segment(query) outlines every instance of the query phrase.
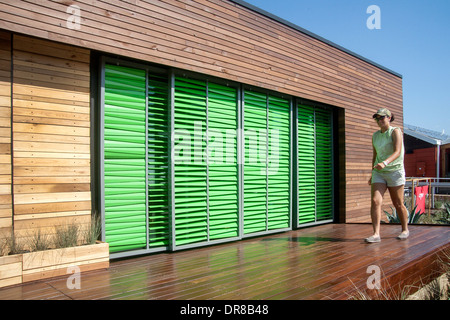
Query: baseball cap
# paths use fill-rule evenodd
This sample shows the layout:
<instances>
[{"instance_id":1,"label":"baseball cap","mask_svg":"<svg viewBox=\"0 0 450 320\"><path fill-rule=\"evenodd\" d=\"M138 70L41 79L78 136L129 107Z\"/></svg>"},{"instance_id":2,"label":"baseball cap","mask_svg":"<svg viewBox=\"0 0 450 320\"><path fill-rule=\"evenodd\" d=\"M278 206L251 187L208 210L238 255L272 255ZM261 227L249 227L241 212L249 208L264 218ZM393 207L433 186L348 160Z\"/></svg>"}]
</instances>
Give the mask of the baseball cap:
<instances>
[{"instance_id":1,"label":"baseball cap","mask_svg":"<svg viewBox=\"0 0 450 320\"><path fill-rule=\"evenodd\" d=\"M382 108L378 110L373 116L374 119L377 115L381 116L384 116L391 117L391 113L388 109L384 108Z\"/></svg>"}]
</instances>

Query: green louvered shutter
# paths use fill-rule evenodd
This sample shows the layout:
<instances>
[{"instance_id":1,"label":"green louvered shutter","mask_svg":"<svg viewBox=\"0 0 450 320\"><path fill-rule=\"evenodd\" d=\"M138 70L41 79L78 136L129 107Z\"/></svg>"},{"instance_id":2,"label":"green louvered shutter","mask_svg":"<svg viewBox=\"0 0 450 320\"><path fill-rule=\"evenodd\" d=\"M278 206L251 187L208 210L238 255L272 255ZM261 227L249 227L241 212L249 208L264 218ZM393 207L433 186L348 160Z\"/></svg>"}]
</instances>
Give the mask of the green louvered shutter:
<instances>
[{"instance_id":1,"label":"green louvered shutter","mask_svg":"<svg viewBox=\"0 0 450 320\"><path fill-rule=\"evenodd\" d=\"M109 65L105 65L104 109L104 204L105 226L105 241L109 243L110 251L114 252L127 250L146 248L146 163L146 149L145 145L146 135L146 74L145 70L134 69Z\"/></svg>"},{"instance_id":2,"label":"green louvered shutter","mask_svg":"<svg viewBox=\"0 0 450 320\"><path fill-rule=\"evenodd\" d=\"M176 246L206 241L208 236L207 197L207 167L204 158L205 143L204 138L206 127L206 82L176 77L174 100L175 159L174 172L175 205L173 209L175 219L175 242Z\"/></svg>"},{"instance_id":3,"label":"green louvered shutter","mask_svg":"<svg viewBox=\"0 0 450 320\"><path fill-rule=\"evenodd\" d=\"M244 200L243 217L244 223L243 228L244 234L248 234L262 231L266 231L267 211L267 166L266 162L267 152L267 99L266 94L246 91L244 98L244 123L245 145L244 180Z\"/></svg>"},{"instance_id":4,"label":"green louvered shutter","mask_svg":"<svg viewBox=\"0 0 450 320\"><path fill-rule=\"evenodd\" d=\"M238 180L237 157L237 136L236 132L237 124L237 89L209 82L208 87L208 169L209 182L208 184L209 190L209 240L215 240L239 236Z\"/></svg>"},{"instance_id":5,"label":"green louvered shutter","mask_svg":"<svg viewBox=\"0 0 450 320\"><path fill-rule=\"evenodd\" d=\"M330 111L320 109L316 109L315 117L316 119L316 200L317 220L319 221L332 219L332 214L333 210L332 203L332 179L333 175L332 162L333 157L332 156L333 149L332 138L332 120Z\"/></svg>"},{"instance_id":6,"label":"green louvered shutter","mask_svg":"<svg viewBox=\"0 0 450 320\"><path fill-rule=\"evenodd\" d=\"M134 250L169 246L169 240L168 169L168 80L166 72L147 72L146 70L106 64L104 71L105 87L104 92L104 191L105 241L109 243L111 253Z\"/></svg>"},{"instance_id":7,"label":"green louvered shutter","mask_svg":"<svg viewBox=\"0 0 450 320\"><path fill-rule=\"evenodd\" d=\"M325 220L329 220L333 218L332 175L333 165L332 154L333 150L332 139L332 119L331 112L323 109L299 105L298 108L298 224L314 223Z\"/></svg>"},{"instance_id":8,"label":"green louvered shutter","mask_svg":"<svg viewBox=\"0 0 450 320\"><path fill-rule=\"evenodd\" d=\"M290 127L290 104L288 100L276 97L269 96L268 103L269 112L268 117L269 141L268 158L268 230L281 229L290 227Z\"/></svg>"},{"instance_id":9,"label":"green louvered shutter","mask_svg":"<svg viewBox=\"0 0 450 320\"><path fill-rule=\"evenodd\" d=\"M188 78L175 77L174 110L175 138L174 145L175 163L174 167L175 191L175 245L180 246L235 237L239 236L238 183L237 156L237 90L226 86Z\"/></svg>"},{"instance_id":10,"label":"green louvered shutter","mask_svg":"<svg viewBox=\"0 0 450 320\"><path fill-rule=\"evenodd\" d=\"M244 234L248 234L286 228L290 228L290 105L288 100L261 93L246 91L244 97L244 124L245 140L244 144L245 150L244 177Z\"/></svg>"},{"instance_id":11,"label":"green louvered shutter","mask_svg":"<svg viewBox=\"0 0 450 320\"><path fill-rule=\"evenodd\" d=\"M309 223L315 221L315 135L314 112L313 108L305 106L299 106L298 109L298 220L299 224Z\"/></svg>"},{"instance_id":12,"label":"green louvered shutter","mask_svg":"<svg viewBox=\"0 0 450 320\"><path fill-rule=\"evenodd\" d=\"M148 157L148 216L149 248L161 247L165 247L169 246L170 240L170 233L169 198L169 132L168 117L169 111L168 80L167 73L159 74L156 72L149 72L148 81L148 135L147 139Z\"/></svg>"}]
</instances>

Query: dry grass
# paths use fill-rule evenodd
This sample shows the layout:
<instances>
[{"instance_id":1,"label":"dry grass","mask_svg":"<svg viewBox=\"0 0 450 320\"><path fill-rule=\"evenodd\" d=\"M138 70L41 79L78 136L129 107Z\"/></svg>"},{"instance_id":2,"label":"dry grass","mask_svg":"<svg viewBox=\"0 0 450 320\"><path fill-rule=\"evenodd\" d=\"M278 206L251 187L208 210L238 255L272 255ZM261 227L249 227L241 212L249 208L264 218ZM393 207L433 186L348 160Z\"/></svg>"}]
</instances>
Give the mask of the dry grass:
<instances>
[{"instance_id":1,"label":"dry grass","mask_svg":"<svg viewBox=\"0 0 450 320\"><path fill-rule=\"evenodd\" d=\"M0 235L0 256L16 254L26 252L31 252L40 251L57 248L63 248L79 246L79 245L94 244L99 237L101 232L101 225L99 219L94 219L91 223L83 228L74 223L59 226L55 227L55 231L54 235L47 234L38 229L26 237L18 238L12 232Z\"/></svg>"},{"instance_id":2,"label":"dry grass","mask_svg":"<svg viewBox=\"0 0 450 320\"><path fill-rule=\"evenodd\" d=\"M399 290L394 290L386 280L380 289L362 289L353 284L355 290L348 294L348 300L450 300L450 249L444 250L442 255L439 255L438 264L440 267L439 274L442 275L428 283L423 283L419 286L405 286Z\"/></svg>"}]
</instances>

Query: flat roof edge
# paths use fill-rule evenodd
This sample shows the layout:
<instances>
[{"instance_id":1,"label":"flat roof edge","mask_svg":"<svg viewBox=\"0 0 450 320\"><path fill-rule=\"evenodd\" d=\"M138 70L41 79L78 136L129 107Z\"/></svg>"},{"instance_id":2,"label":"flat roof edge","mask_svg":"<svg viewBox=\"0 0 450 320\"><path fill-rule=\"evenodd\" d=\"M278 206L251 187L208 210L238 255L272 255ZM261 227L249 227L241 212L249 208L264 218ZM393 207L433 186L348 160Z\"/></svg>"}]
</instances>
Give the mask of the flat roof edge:
<instances>
[{"instance_id":1,"label":"flat roof edge","mask_svg":"<svg viewBox=\"0 0 450 320\"><path fill-rule=\"evenodd\" d=\"M435 145L440 145L442 144L442 140L433 138L427 136L414 131L404 127L404 134L406 134L415 138L426 142Z\"/></svg>"},{"instance_id":2,"label":"flat roof edge","mask_svg":"<svg viewBox=\"0 0 450 320\"><path fill-rule=\"evenodd\" d=\"M373 61L362 56L335 43L324 38L301 27L277 16L260 8L246 2L242 0L228 0L230 1L247 8L258 13L283 24L298 31L327 44L351 55L374 66L375 66L400 78L404 77L400 74Z\"/></svg>"}]
</instances>

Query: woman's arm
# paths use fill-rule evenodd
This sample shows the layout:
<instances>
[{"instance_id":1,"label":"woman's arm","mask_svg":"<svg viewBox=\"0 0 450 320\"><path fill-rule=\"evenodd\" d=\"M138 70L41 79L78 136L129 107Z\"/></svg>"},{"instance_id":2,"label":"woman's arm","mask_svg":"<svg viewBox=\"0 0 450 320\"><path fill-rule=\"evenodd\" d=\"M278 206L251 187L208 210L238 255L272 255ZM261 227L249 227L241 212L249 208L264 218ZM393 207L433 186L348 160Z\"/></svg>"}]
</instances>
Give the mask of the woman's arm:
<instances>
[{"instance_id":1,"label":"woman's arm","mask_svg":"<svg viewBox=\"0 0 450 320\"><path fill-rule=\"evenodd\" d=\"M375 147L372 145L373 151L372 161L372 165L374 164L377 154Z\"/></svg>"},{"instance_id":2,"label":"woman's arm","mask_svg":"<svg viewBox=\"0 0 450 320\"><path fill-rule=\"evenodd\" d=\"M373 150L372 163L371 161L372 166L375 161L376 157L376 155L377 155L375 147L374 147L372 143ZM371 175L368 181L368 184L371 185L371 183L372 175ZM376 166L373 166L373 170L375 167Z\"/></svg>"}]
</instances>

